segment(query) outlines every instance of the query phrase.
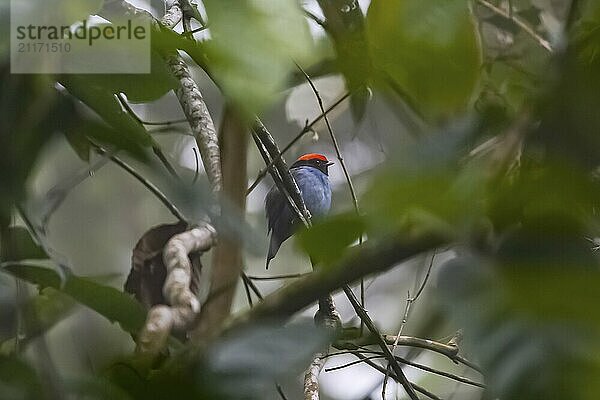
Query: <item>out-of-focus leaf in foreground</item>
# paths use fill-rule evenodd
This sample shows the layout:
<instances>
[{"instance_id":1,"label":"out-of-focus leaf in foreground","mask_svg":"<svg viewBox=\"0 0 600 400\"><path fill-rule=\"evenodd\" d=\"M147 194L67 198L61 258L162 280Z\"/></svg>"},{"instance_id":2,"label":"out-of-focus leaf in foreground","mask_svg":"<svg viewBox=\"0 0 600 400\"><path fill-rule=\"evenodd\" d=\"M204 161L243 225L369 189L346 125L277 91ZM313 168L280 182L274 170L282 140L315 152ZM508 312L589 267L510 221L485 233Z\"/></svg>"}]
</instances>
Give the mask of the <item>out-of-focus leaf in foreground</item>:
<instances>
[{"instance_id":1,"label":"out-of-focus leaf in foreground","mask_svg":"<svg viewBox=\"0 0 600 400\"><path fill-rule=\"evenodd\" d=\"M33 368L32 368L23 361L15 358L2 356L0 359L0 397L4 399L22 399L27 400L40 399L44 399L44 388Z\"/></svg>"},{"instance_id":2,"label":"out-of-focus leaf in foreground","mask_svg":"<svg viewBox=\"0 0 600 400\"><path fill-rule=\"evenodd\" d=\"M364 229L364 221L354 214L342 214L317 222L309 230L304 230L299 234L298 239L300 246L318 263L322 263L329 264L339 259L347 248L353 243L358 240Z\"/></svg>"},{"instance_id":3,"label":"out-of-focus leaf in foreground","mask_svg":"<svg viewBox=\"0 0 600 400\"><path fill-rule=\"evenodd\" d=\"M29 232L26 228L18 226L12 226L14 227L7 228L0 238L0 261L15 261L29 259L45 259L49 258L44 249L34 242Z\"/></svg>"},{"instance_id":4,"label":"out-of-focus leaf in foreground","mask_svg":"<svg viewBox=\"0 0 600 400\"><path fill-rule=\"evenodd\" d=\"M50 287L68 295L80 303L92 309L113 322L118 322L125 331L135 333L141 328L145 319L145 311L141 304L127 294L108 286L97 283L90 279L70 274L66 276L63 282L59 274L50 268L20 263L6 263L1 271L11 274L17 278L43 288Z\"/></svg>"},{"instance_id":5,"label":"out-of-focus leaf in foreground","mask_svg":"<svg viewBox=\"0 0 600 400\"><path fill-rule=\"evenodd\" d=\"M418 110L427 117L437 118L451 115L464 109L470 100L478 80L481 58L476 32L467 1L463 0L433 0L424 2L419 0L393 1L375 0L371 2L367 16L367 35L374 71L380 82L396 86L414 102Z\"/></svg>"},{"instance_id":6,"label":"out-of-focus leaf in foreground","mask_svg":"<svg viewBox=\"0 0 600 400\"><path fill-rule=\"evenodd\" d=\"M210 23L210 32L212 39L206 43L207 56L212 73L221 86L225 94L241 111L246 119L260 112L275 99L286 80L287 75L294 67L293 60L301 62L310 50L311 39L306 22L296 2L292 0L261 0L257 1L241 0L209 0L204 2Z\"/></svg>"},{"instance_id":7,"label":"out-of-focus leaf in foreground","mask_svg":"<svg viewBox=\"0 0 600 400\"><path fill-rule=\"evenodd\" d=\"M274 390L274 383L286 377L297 376L304 370L316 353L326 346L330 338L326 331L317 328L311 320L282 327L276 323L248 327L242 332L237 332L226 337L216 345L211 347L199 372L200 378L198 382L202 387L203 382L210 382L216 379L220 384L212 386L219 389L218 395L222 398L251 399L260 399L265 398L265 393Z\"/></svg>"}]
</instances>

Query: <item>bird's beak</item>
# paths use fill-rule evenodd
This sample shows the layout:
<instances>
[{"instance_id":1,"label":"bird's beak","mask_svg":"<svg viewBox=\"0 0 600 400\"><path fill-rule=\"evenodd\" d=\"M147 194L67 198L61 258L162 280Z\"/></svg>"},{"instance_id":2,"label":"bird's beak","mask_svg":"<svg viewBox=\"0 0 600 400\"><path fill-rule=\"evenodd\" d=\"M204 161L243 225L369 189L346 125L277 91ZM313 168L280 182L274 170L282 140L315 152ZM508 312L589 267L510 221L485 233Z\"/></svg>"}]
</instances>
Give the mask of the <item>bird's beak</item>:
<instances>
[{"instance_id":1,"label":"bird's beak","mask_svg":"<svg viewBox=\"0 0 600 400\"><path fill-rule=\"evenodd\" d=\"M329 162L325 165L329 167L330 166L336 164L333 162Z\"/></svg>"}]
</instances>

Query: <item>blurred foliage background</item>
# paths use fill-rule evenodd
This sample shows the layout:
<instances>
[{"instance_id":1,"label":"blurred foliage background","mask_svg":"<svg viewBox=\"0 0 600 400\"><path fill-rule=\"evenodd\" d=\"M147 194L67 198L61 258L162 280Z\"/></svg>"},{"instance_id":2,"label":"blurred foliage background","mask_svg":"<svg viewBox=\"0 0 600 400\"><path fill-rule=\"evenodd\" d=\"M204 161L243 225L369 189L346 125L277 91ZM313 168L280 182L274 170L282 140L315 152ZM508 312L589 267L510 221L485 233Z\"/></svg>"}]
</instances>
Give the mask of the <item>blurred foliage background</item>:
<instances>
[{"instance_id":1,"label":"blurred foliage background","mask_svg":"<svg viewBox=\"0 0 600 400\"><path fill-rule=\"evenodd\" d=\"M337 159L317 98L295 62L307 71L319 92L358 195L360 214L356 216L340 162L329 171L334 193L332 216L285 244L267 272L263 269L267 244L263 200L273 182L266 176L247 197L245 214L224 213L220 235L244 240L244 269L249 276L260 277L310 272L309 254L321 256L325 269L341 260L360 235L373 244L397 234L439 234L445 241L391 270L365 279L366 307L383 334L398 333L445 342L461 331L460 352L479 366L479 372L422 349L397 347L396 355L482 383L485 388L457 382L423 370L405 367L408 378L443 399L596 399L600 397L599 297L600 115L600 2L593 0L327 0L195 1L205 25L193 19L193 34L154 32L152 75L76 75L50 76L10 74L9 0L0 0L0 268L0 399L269 398L301 398L301 372L327 339L311 325L315 306L298 313L290 324L261 324L218 339L206 350L188 357L174 339L164 361L148 370L133 355L133 337L144 321L144 307L121 290L131 267L132 250L144 232L159 224L177 222L164 205L126 171L95 150L97 143L126 162L156 186L193 221L211 209L211 197L194 139L172 89L178 84L164 67L164 55L179 50L190 66L218 128L227 104L235 108L244 124L259 114L281 148L303 133L284 156L288 160L312 151ZM330 357L320 378L323 399L374 399L409 398L400 386L364 362L327 373L327 369L357 360L349 353ZM110 21L115 1L72 0L65 7ZM334 296L345 327L359 327L360 321L342 293ZM247 187L265 166L251 142L247 151ZM287 280L253 280L264 296L280 288ZM249 307L241 281L236 290L233 313L242 313ZM161 18L163 1L130 1ZM152 150L159 148L182 179L174 179ZM406 303L424 281L424 290L405 317ZM208 290L200 281L201 299ZM387 366L382 357L372 361Z\"/></svg>"}]
</instances>

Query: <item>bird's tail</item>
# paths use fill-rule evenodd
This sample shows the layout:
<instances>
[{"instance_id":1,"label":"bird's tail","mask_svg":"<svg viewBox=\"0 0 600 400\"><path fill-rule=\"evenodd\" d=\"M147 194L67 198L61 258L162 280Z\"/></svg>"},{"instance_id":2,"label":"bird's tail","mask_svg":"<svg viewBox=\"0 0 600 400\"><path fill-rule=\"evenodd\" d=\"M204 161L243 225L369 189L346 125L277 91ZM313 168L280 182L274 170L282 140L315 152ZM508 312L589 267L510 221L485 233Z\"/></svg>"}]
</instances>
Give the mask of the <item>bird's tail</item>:
<instances>
[{"instance_id":1,"label":"bird's tail","mask_svg":"<svg viewBox=\"0 0 600 400\"><path fill-rule=\"evenodd\" d=\"M268 270L270 262L275 256L278 251L281 244L278 240L272 236L271 237L266 262L266 269Z\"/></svg>"}]
</instances>

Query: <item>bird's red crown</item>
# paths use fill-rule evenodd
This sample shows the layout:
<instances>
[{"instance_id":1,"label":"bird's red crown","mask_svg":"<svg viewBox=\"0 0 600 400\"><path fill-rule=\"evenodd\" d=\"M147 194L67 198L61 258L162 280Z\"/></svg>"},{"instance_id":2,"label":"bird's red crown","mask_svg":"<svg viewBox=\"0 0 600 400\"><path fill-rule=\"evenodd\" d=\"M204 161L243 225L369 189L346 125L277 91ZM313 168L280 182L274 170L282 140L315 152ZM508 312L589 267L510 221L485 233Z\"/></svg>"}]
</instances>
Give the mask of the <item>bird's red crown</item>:
<instances>
[{"instance_id":1,"label":"bird's red crown","mask_svg":"<svg viewBox=\"0 0 600 400\"><path fill-rule=\"evenodd\" d=\"M305 154L298 158L298 161L321 160L326 162L328 161L326 157L323 155L315 153L307 153L309 154Z\"/></svg>"}]
</instances>

